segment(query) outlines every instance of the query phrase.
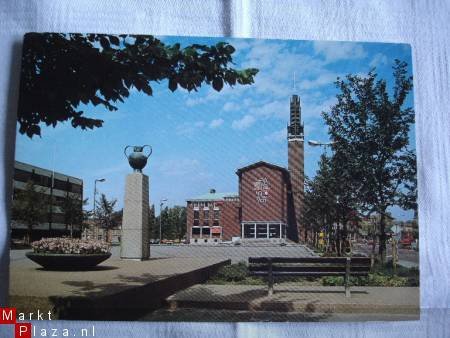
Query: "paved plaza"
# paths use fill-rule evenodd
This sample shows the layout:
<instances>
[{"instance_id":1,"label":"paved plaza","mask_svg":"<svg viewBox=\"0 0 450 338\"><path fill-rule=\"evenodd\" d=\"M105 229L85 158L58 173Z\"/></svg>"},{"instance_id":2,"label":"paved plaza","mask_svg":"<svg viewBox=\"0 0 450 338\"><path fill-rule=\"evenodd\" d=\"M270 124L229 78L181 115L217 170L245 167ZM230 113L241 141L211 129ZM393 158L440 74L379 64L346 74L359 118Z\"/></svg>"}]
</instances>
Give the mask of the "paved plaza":
<instances>
[{"instance_id":1,"label":"paved plaza","mask_svg":"<svg viewBox=\"0 0 450 338\"><path fill-rule=\"evenodd\" d=\"M93 319L118 320L135 319L138 313L146 313L162 306L164 299L175 292L198 283L205 282L209 276L222 266L231 262L228 260L209 257L199 258L163 258L144 261L122 260L113 257L103 262L95 268L83 271L51 271L45 270L27 258L23 258L16 252L10 266L10 305L16 307L19 312L32 313L37 311L46 312L51 311L54 319Z\"/></svg>"},{"instance_id":2,"label":"paved plaza","mask_svg":"<svg viewBox=\"0 0 450 338\"><path fill-rule=\"evenodd\" d=\"M344 287L318 286L300 286L293 283L277 285L272 296L267 296L267 287L258 285L197 285L178 292L168 298L168 308L160 310L153 314L146 315L143 319L148 320L177 320L232 321L234 317L238 315L241 321L265 320L278 321L303 320L355 320L417 320L419 316L419 288L415 287L351 287L352 293L351 298L345 298ZM221 319L217 318L220 313Z\"/></svg>"},{"instance_id":3,"label":"paved plaza","mask_svg":"<svg viewBox=\"0 0 450 338\"><path fill-rule=\"evenodd\" d=\"M275 245L150 245L150 256L153 258L165 258L169 257L190 258L196 257L197 258L208 257L216 259L231 259L232 263L237 263L241 261L248 261L248 257L255 257L262 256L275 257L279 256L284 257L305 257L314 255L311 250L302 245L290 244L285 246ZM112 251L114 255L118 255L118 247L114 247Z\"/></svg>"}]
</instances>

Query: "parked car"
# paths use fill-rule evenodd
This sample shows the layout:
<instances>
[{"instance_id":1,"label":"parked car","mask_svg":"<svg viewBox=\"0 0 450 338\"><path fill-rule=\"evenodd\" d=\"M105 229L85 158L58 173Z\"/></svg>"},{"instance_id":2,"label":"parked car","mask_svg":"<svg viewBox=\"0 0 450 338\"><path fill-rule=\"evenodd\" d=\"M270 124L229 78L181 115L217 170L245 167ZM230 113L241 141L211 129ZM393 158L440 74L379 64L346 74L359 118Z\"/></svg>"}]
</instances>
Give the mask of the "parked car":
<instances>
[{"instance_id":1,"label":"parked car","mask_svg":"<svg viewBox=\"0 0 450 338\"><path fill-rule=\"evenodd\" d=\"M399 242L400 246L404 248L411 248L411 245L414 241L415 240L411 237L406 237L402 239Z\"/></svg>"}]
</instances>

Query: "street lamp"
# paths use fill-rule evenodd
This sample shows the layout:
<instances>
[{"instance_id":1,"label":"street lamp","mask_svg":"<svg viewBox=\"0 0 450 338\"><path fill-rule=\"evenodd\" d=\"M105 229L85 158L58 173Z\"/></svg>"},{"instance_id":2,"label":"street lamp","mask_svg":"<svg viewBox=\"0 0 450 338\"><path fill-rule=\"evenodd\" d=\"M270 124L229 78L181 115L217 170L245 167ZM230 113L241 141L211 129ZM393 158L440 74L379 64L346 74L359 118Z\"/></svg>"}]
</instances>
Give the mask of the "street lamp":
<instances>
[{"instance_id":1,"label":"street lamp","mask_svg":"<svg viewBox=\"0 0 450 338\"><path fill-rule=\"evenodd\" d=\"M314 140L309 140L308 143L309 145L314 147L319 146L325 147L324 148L326 153L327 147L330 147L337 142L333 141L329 142L322 142Z\"/></svg>"},{"instance_id":2,"label":"street lamp","mask_svg":"<svg viewBox=\"0 0 450 338\"><path fill-rule=\"evenodd\" d=\"M93 212L94 222L95 224L95 220L96 204L96 197L97 191L96 186L97 182L103 182L106 180L103 178L99 179L95 179L94 186L94 195L93 208Z\"/></svg>"},{"instance_id":3,"label":"street lamp","mask_svg":"<svg viewBox=\"0 0 450 338\"><path fill-rule=\"evenodd\" d=\"M166 202L169 200L165 199L161 199L160 202L160 212L159 227L160 225L159 234L159 243L161 246L162 236L162 209L164 202Z\"/></svg>"}]
</instances>

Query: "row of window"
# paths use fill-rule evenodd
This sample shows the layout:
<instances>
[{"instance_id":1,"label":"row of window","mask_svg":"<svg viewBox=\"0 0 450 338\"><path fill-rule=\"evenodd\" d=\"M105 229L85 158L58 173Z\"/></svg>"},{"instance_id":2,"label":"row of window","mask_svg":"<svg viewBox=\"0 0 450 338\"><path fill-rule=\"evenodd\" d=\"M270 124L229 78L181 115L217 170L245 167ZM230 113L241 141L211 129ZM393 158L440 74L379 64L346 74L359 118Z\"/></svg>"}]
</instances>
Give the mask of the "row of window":
<instances>
[{"instance_id":1,"label":"row of window","mask_svg":"<svg viewBox=\"0 0 450 338\"><path fill-rule=\"evenodd\" d=\"M14 173L14 180L25 183L31 180L37 185L50 188L52 185L52 177L36 174L34 171L30 172L15 168ZM65 181L54 178L53 181L53 188L56 189L81 194L82 192L82 185L76 184L68 181Z\"/></svg>"},{"instance_id":2,"label":"row of window","mask_svg":"<svg viewBox=\"0 0 450 338\"><path fill-rule=\"evenodd\" d=\"M214 202L202 201L204 202L192 202L193 207L216 207L220 205L220 203Z\"/></svg>"},{"instance_id":3,"label":"row of window","mask_svg":"<svg viewBox=\"0 0 450 338\"><path fill-rule=\"evenodd\" d=\"M220 218L220 210L214 210L213 213L213 219L215 220L219 220ZM203 210L203 218L204 220L208 220L210 218L210 214L209 210ZM200 212L199 210L194 210L194 220L199 220Z\"/></svg>"},{"instance_id":4,"label":"row of window","mask_svg":"<svg viewBox=\"0 0 450 338\"><path fill-rule=\"evenodd\" d=\"M208 236L212 235L212 237L220 237L220 232L215 232L211 233L211 228L209 227L201 227L203 228L197 227L193 227L192 230L192 234L193 236L200 235L201 233L202 237L204 235Z\"/></svg>"},{"instance_id":5,"label":"row of window","mask_svg":"<svg viewBox=\"0 0 450 338\"><path fill-rule=\"evenodd\" d=\"M200 225L200 221L198 219L194 219L193 224L193 226L198 226ZM210 224L209 220L203 220L203 226L209 226ZM219 220L213 220L212 225L215 226L219 226L220 224L219 225Z\"/></svg>"}]
</instances>

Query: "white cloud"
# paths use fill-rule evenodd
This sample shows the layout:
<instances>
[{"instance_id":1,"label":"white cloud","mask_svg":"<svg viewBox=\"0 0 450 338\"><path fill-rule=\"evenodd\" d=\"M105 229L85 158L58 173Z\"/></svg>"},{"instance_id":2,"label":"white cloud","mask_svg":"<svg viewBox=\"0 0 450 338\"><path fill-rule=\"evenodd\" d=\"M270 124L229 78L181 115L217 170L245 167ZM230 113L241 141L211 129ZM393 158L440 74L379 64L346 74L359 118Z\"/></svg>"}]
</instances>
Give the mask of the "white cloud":
<instances>
[{"instance_id":1,"label":"white cloud","mask_svg":"<svg viewBox=\"0 0 450 338\"><path fill-rule=\"evenodd\" d=\"M217 119L215 119L210 122L209 127L213 129L220 127L224 122L225 121L221 118Z\"/></svg>"},{"instance_id":2,"label":"white cloud","mask_svg":"<svg viewBox=\"0 0 450 338\"><path fill-rule=\"evenodd\" d=\"M177 126L176 129L176 134L179 135L186 136L190 136L194 134L197 130L204 127L206 123L202 121L198 121L193 123L189 123L187 122Z\"/></svg>"},{"instance_id":3,"label":"white cloud","mask_svg":"<svg viewBox=\"0 0 450 338\"><path fill-rule=\"evenodd\" d=\"M339 75L340 74L328 72L324 72L324 73L311 80L305 80L301 81L299 86L301 90L305 90L316 89L325 85L328 85L332 83L336 80Z\"/></svg>"},{"instance_id":4,"label":"white cloud","mask_svg":"<svg viewBox=\"0 0 450 338\"><path fill-rule=\"evenodd\" d=\"M376 67L384 65L388 63L388 59L387 59L386 55L385 55L381 53L377 53L373 58L369 65L371 66L369 67Z\"/></svg>"},{"instance_id":5,"label":"white cloud","mask_svg":"<svg viewBox=\"0 0 450 338\"><path fill-rule=\"evenodd\" d=\"M284 100L278 100L257 106L252 107L250 110L251 115L262 118L278 117L284 119L289 116L289 103L288 98Z\"/></svg>"},{"instance_id":6,"label":"white cloud","mask_svg":"<svg viewBox=\"0 0 450 338\"><path fill-rule=\"evenodd\" d=\"M328 63L336 62L337 61L347 59L347 60L354 59L360 59L366 57L367 53L361 44L345 42L315 41L314 44L314 49L316 54L321 54L325 57L325 61Z\"/></svg>"},{"instance_id":7,"label":"white cloud","mask_svg":"<svg viewBox=\"0 0 450 338\"><path fill-rule=\"evenodd\" d=\"M285 140L287 135L287 131L286 128L283 128L279 130L271 133L271 134L265 136L264 139L265 141L270 142L280 143L284 141Z\"/></svg>"},{"instance_id":8,"label":"white cloud","mask_svg":"<svg viewBox=\"0 0 450 338\"><path fill-rule=\"evenodd\" d=\"M223 111L227 112L235 110L236 110L240 107L234 102L231 101L227 102L226 102L224 106L222 108Z\"/></svg>"},{"instance_id":9,"label":"white cloud","mask_svg":"<svg viewBox=\"0 0 450 338\"><path fill-rule=\"evenodd\" d=\"M197 172L200 168L200 162L196 159L183 158L179 159L169 159L164 161L159 164L157 169L165 176L184 176L191 173Z\"/></svg>"},{"instance_id":10,"label":"white cloud","mask_svg":"<svg viewBox=\"0 0 450 338\"><path fill-rule=\"evenodd\" d=\"M254 116L250 115L245 115L244 117L238 120L233 121L232 124L232 128L238 130L243 130L248 128L256 122L256 120Z\"/></svg>"}]
</instances>

